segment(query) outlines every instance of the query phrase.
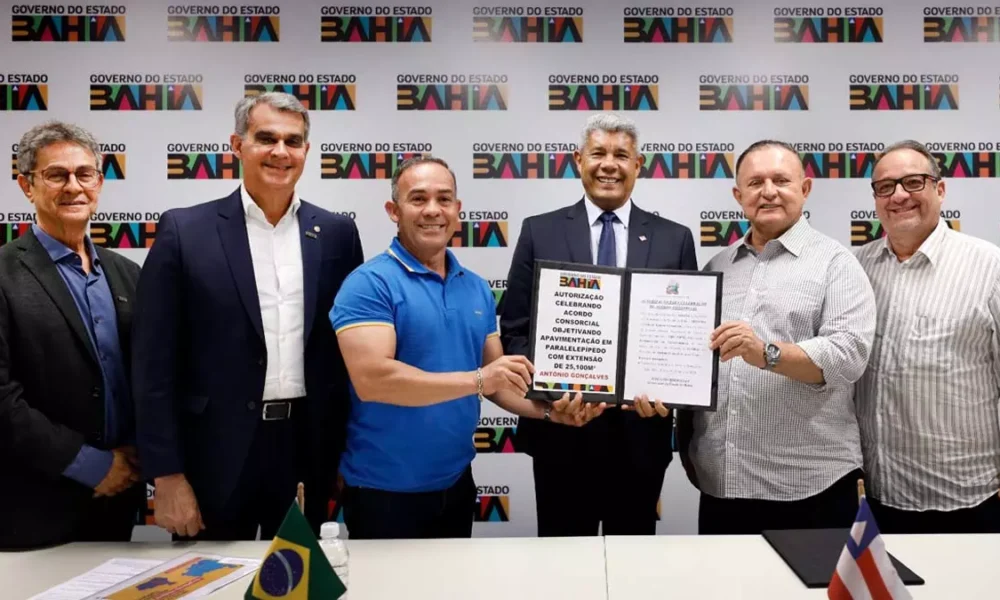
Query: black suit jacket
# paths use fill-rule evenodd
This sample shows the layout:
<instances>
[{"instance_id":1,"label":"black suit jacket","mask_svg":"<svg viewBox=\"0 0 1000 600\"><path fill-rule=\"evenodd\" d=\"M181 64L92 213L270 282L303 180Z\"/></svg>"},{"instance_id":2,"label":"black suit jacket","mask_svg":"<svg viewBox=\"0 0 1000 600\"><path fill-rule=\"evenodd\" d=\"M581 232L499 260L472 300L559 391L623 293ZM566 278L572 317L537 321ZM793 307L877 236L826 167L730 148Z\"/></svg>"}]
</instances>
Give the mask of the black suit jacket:
<instances>
[{"instance_id":1,"label":"black suit jacket","mask_svg":"<svg viewBox=\"0 0 1000 600\"><path fill-rule=\"evenodd\" d=\"M184 472L203 510L221 511L233 492L261 416L267 357L260 308L239 188L226 198L190 207L170 210L161 215L156 240L146 259L138 285L133 340L134 397L136 402L137 443L144 476L149 479ZM335 484L339 458L344 442L349 401L346 370L327 314L346 275L364 261L358 230L352 220L302 201L298 214L303 266L304 302L304 370L307 398L304 406L296 406L296 418L308 421L306 492L307 517L318 528Z\"/></svg>"},{"instance_id":2,"label":"black suit jacket","mask_svg":"<svg viewBox=\"0 0 1000 600\"><path fill-rule=\"evenodd\" d=\"M501 339L506 354L526 355L529 349L530 309L533 287L534 259L593 264L590 227L583 199L573 205L524 220L508 276L508 286L500 308ZM531 419L520 419L517 440L519 448L537 458L573 457L573 460L606 452L613 452L623 460L629 460L665 469L671 459L672 418L642 418L631 412L621 414L626 430L627 448L606 448L608 419L600 417L580 429ZM642 210L633 203L628 226L627 267L697 270L697 262L692 233L687 227Z\"/></svg>"},{"instance_id":3,"label":"black suit jacket","mask_svg":"<svg viewBox=\"0 0 1000 600\"><path fill-rule=\"evenodd\" d=\"M52 260L31 230L0 249L0 458L0 547L33 547L72 541L93 495L93 490L61 475L85 443L104 450L104 392L101 371L95 351L70 292ZM108 249L96 248L114 300L122 353L127 373L133 298L140 266Z\"/></svg>"}]
</instances>

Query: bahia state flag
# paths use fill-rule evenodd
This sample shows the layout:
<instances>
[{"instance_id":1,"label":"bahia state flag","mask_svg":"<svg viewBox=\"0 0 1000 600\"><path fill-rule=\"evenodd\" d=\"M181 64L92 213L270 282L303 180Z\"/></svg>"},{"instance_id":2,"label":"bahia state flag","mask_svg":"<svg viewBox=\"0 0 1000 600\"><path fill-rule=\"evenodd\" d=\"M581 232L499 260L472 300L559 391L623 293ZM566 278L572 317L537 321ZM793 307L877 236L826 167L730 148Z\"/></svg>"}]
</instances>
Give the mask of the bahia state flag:
<instances>
[{"instance_id":1,"label":"bahia state flag","mask_svg":"<svg viewBox=\"0 0 1000 600\"><path fill-rule=\"evenodd\" d=\"M828 588L828 600L909 600L913 597L906 588L892 563L866 498L862 495L858 512Z\"/></svg>"},{"instance_id":2,"label":"bahia state flag","mask_svg":"<svg viewBox=\"0 0 1000 600\"><path fill-rule=\"evenodd\" d=\"M346 592L346 588L333 569L321 548L311 528L299 509L297 503L293 502L287 514L245 595L245 600L299 600L338 599Z\"/></svg>"}]
</instances>

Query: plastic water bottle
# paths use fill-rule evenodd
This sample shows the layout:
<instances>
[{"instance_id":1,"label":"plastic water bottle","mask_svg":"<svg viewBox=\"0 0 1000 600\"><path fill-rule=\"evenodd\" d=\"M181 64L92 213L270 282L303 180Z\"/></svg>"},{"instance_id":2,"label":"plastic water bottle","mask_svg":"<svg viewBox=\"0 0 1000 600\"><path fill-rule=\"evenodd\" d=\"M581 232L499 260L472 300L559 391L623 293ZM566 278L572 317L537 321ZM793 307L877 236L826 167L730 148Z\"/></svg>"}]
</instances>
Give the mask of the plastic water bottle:
<instances>
[{"instance_id":1,"label":"plastic water bottle","mask_svg":"<svg viewBox=\"0 0 1000 600\"><path fill-rule=\"evenodd\" d=\"M323 550L335 572L345 587L349 587L348 579L349 565L349 552L344 541L339 538L340 532L340 524L336 522L325 522L321 526L319 545ZM347 592L338 600L345 600L349 597Z\"/></svg>"}]
</instances>

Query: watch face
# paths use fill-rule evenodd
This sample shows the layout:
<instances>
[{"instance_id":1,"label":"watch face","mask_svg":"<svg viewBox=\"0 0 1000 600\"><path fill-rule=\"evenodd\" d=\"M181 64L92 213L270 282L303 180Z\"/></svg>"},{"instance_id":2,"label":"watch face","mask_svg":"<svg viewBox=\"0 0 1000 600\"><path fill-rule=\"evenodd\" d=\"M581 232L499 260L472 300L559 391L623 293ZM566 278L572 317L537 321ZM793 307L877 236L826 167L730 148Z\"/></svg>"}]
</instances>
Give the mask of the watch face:
<instances>
[{"instance_id":1,"label":"watch face","mask_svg":"<svg viewBox=\"0 0 1000 600\"><path fill-rule=\"evenodd\" d=\"M776 360L780 355L780 349L776 345L772 344L768 344L766 347L766 353L767 357L771 360Z\"/></svg>"}]
</instances>

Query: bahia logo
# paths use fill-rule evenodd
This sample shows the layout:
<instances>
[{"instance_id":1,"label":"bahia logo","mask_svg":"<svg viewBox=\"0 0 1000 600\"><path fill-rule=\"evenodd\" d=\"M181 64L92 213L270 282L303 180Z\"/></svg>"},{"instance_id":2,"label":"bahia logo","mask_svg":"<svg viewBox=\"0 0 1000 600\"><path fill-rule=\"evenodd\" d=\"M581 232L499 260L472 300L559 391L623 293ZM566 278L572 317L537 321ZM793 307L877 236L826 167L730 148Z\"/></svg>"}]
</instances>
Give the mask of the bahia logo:
<instances>
[{"instance_id":1,"label":"bahia logo","mask_svg":"<svg viewBox=\"0 0 1000 600\"><path fill-rule=\"evenodd\" d=\"M802 111L809 110L809 76L805 74L782 75L768 74L750 75L707 74L699 76L699 111Z\"/></svg>"},{"instance_id":2,"label":"bahia logo","mask_svg":"<svg viewBox=\"0 0 1000 600\"><path fill-rule=\"evenodd\" d=\"M473 179L570 179L579 178L579 174L573 155L577 144L560 142L516 143L503 143L484 142L473 144Z\"/></svg>"},{"instance_id":3,"label":"bahia logo","mask_svg":"<svg viewBox=\"0 0 1000 600\"><path fill-rule=\"evenodd\" d=\"M943 178L996 178L1000 172L1000 152L997 152L997 144L993 142L928 142L927 147L938 163Z\"/></svg>"},{"instance_id":4,"label":"bahia logo","mask_svg":"<svg viewBox=\"0 0 1000 600\"><path fill-rule=\"evenodd\" d=\"M624 43L732 43L734 30L734 11L733 7L675 6L661 6L657 7L624 7L623 38Z\"/></svg>"},{"instance_id":5,"label":"bahia logo","mask_svg":"<svg viewBox=\"0 0 1000 600\"><path fill-rule=\"evenodd\" d=\"M583 43L584 17L584 8L579 6L485 6L472 8L472 38L474 42L524 43Z\"/></svg>"},{"instance_id":6,"label":"bahia logo","mask_svg":"<svg viewBox=\"0 0 1000 600\"><path fill-rule=\"evenodd\" d=\"M735 243L744 237L750 229L750 224L745 215L740 211L702 211L700 215L701 219L700 228L700 247L727 247ZM803 211L803 215L806 219L810 218L810 211Z\"/></svg>"},{"instance_id":7,"label":"bahia logo","mask_svg":"<svg viewBox=\"0 0 1000 600\"><path fill-rule=\"evenodd\" d=\"M242 179L242 166L240 161L232 151L229 143L185 143L166 144L166 165L167 179L200 179L204 180L217 179Z\"/></svg>"},{"instance_id":8,"label":"bahia logo","mask_svg":"<svg viewBox=\"0 0 1000 600\"><path fill-rule=\"evenodd\" d=\"M0 223L0 247L25 235L37 218L33 213L7 213L7 222Z\"/></svg>"},{"instance_id":9,"label":"bahia logo","mask_svg":"<svg viewBox=\"0 0 1000 600\"><path fill-rule=\"evenodd\" d=\"M482 417L474 434L473 440L477 453L516 453L516 433L518 422L518 417Z\"/></svg>"},{"instance_id":10,"label":"bahia logo","mask_svg":"<svg viewBox=\"0 0 1000 600\"><path fill-rule=\"evenodd\" d=\"M261 74L247 74L244 78L244 95L248 97L274 91L287 93L296 97L307 109L315 111L344 110L356 110L356 74L304 73L289 73L285 74L263 73Z\"/></svg>"},{"instance_id":11,"label":"bahia logo","mask_svg":"<svg viewBox=\"0 0 1000 600\"><path fill-rule=\"evenodd\" d=\"M884 22L883 18L884 10L881 6L849 6L847 7L778 7L774 9L773 29L775 42L782 43L882 43Z\"/></svg>"},{"instance_id":12,"label":"bahia logo","mask_svg":"<svg viewBox=\"0 0 1000 600\"><path fill-rule=\"evenodd\" d=\"M280 37L280 7L275 5L172 5L167 8L167 41L175 42L278 42Z\"/></svg>"},{"instance_id":13,"label":"bahia logo","mask_svg":"<svg viewBox=\"0 0 1000 600\"><path fill-rule=\"evenodd\" d=\"M90 111L201 111L203 106L202 74L110 73L95 73L90 76Z\"/></svg>"},{"instance_id":14,"label":"bahia logo","mask_svg":"<svg viewBox=\"0 0 1000 600\"><path fill-rule=\"evenodd\" d=\"M870 178L876 158L884 149L884 143L854 142L801 142L792 144L799 153L807 177L819 179Z\"/></svg>"},{"instance_id":15,"label":"bahia logo","mask_svg":"<svg viewBox=\"0 0 1000 600\"><path fill-rule=\"evenodd\" d=\"M397 77L397 110L429 111L434 110L457 111L506 111L508 107L508 76L503 74L400 74Z\"/></svg>"},{"instance_id":16,"label":"bahia logo","mask_svg":"<svg viewBox=\"0 0 1000 600\"><path fill-rule=\"evenodd\" d=\"M126 179L126 145L113 143L100 143L99 148L102 154L101 159L101 167L105 181L114 181ZM16 180L18 175L17 164L17 158L18 144L14 143L12 147L11 163L12 169L12 180Z\"/></svg>"},{"instance_id":17,"label":"bahia logo","mask_svg":"<svg viewBox=\"0 0 1000 600\"><path fill-rule=\"evenodd\" d=\"M879 220L874 210L857 210L850 213L851 220L850 227L850 246L861 246L878 239L885 237L886 233ZM949 228L956 231L960 231L961 210L944 210L939 214Z\"/></svg>"},{"instance_id":18,"label":"bahia logo","mask_svg":"<svg viewBox=\"0 0 1000 600\"><path fill-rule=\"evenodd\" d=\"M497 486L487 485L477 487L477 497L474 518L474 522L510 522L510 491L508 485Z\"/></svg>"},{"instance_id":19,"label":"bahia logo","mask_svg":"<svg viewBox=\"0 0 1000 600\"><path fill-rule=\"evenodd\" d=\"M85 43L124 42L126 38L126 6L119 5L13 5L11 13L11 41L16 42L81 42Z\"/></svg>"},{"instance_id":20,"label":"bahia logo","mask_svg":"<svg viewBox=\"0 0 1000 600\"><path fill-rule=\"evenodd\" d=\"M0 111L48 111L48 75L43 73L0 73Z\"/></svg>"},{"instance_id":21,"label":"bahia logo","mask_svg":"<svg viewBox=\"0 0 1000 600\"><path fill-rule=\"evenodd\" d=\"M550 74L548 80L548 110L577 111L658 111L659 81L657 74Z\"/></svg>"},{"instance_id":22,"label":"bahia logo","mask_svg":"<svg viewBox=\"0 0 1000 600\"><path fill-rule=\"evenodd\" d=\"M508 282L505 278L501 280L489 280L488 282L494 296L496 307L496 313L499 317L501 304L507 289Z\"/></svg>"},{"instance_id":23,"label":"bahia logo","mask_svg":"<svg viewBox=\"0 0 1000 600\"><path fill-rule=\"evenodd\" d=\"M90 236L94 244L101 247L117 249L146 249L151 248L155 239L160 213L97 213L90 225Z\"/></svg>"},{"instance_id":24,"label":"bahia logo","mask_svg":"<svg viewBox=\"0 0 1000 600\"><path fill-rule=\"evenodd\" d=\"M459 213L460 222L459 227L450 241L449 247L486 248L508 247L508 215L506 211L463 211Z\"/></svg>"},{"instance_id":25,"label":"bahia logo","mask_svg":"<svg viewBox=\"0 0 1000 600\"><path fill-rule=\"evenodd\" d=\"M1000 6L931 6L923 8L923 41L929 43L987 43L1000 41Z\"/></svg>"},{"instance_id":26,"label":"bahia logo","mask_svg":"<svg viewBox=\"0 0 1000 600\"><path fill-rule=\"evenodd\" d=\"M391 179L400 164L410 158L432 153L433 147L429 142L412 143L408 142L366 142L354 143L333 142L320 144L321 156L321 179Z\"/></svg>"},{"instance_id":27,"label":"bahia logo","mask_svg":"<svg viewBox=\"0 0 1000 600\"><path fill-rule=\"evenodd\" d=\"M712 142L682 143L666 142L668 143L642 143L640 150L644 157L644 162L639 174L639 178L656 179L731 179L733 175L735 147L733 143L716 143Z\"/></svg>"},{"instance_id":28,"label":"bahia logo","mask_svg":"<svg viewBox=\"0 0 1000 600\"><path fill-rule=\"evenodd\" d=\"M917 74L913 73L897 74L853 74L849 76L849 110L891 111L898 110L959 110L959 74Z\"/></svg>"},{"instance_id":29,"label":"bahia logo","mask_svg":"<svg viewBox=\"0 0 1000 600\"><path fill-rule=\"evenodd\" d=\"M432 42L433 8L429 6L353 6L323 6L320 12L321 42L410 43Z\"/></svg>"},{"instance_id":30,"label":"bahia logo","mask_svg":"<svg viewBox=\"0 0 1000 600\"><path fill-rule=\"evenodd\" d=\"M326 522L331 522L344 523L343 506L339 503L337 499L331 499L328 503Z\"/></svg>"}]
</instances>

